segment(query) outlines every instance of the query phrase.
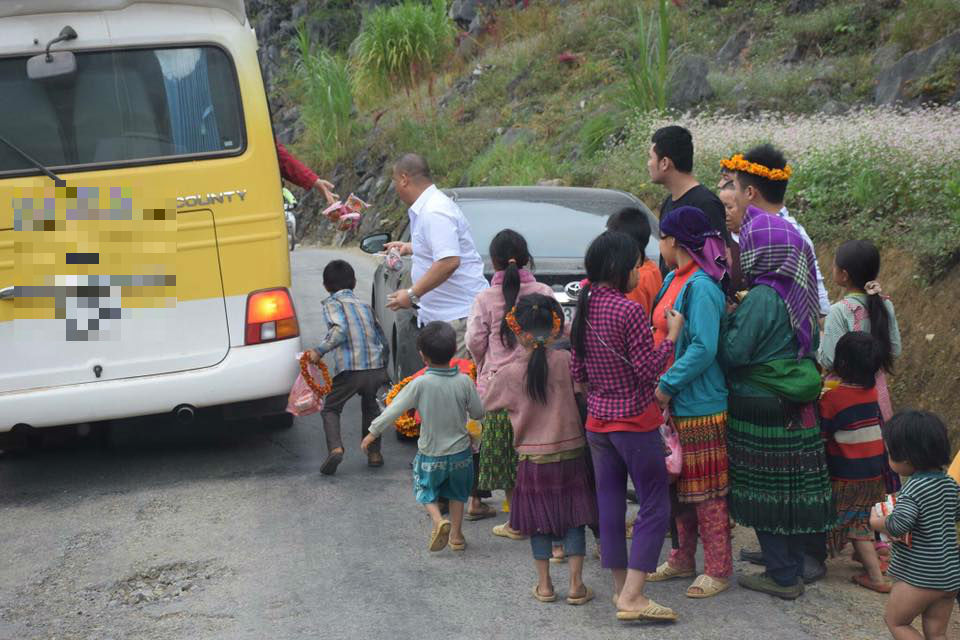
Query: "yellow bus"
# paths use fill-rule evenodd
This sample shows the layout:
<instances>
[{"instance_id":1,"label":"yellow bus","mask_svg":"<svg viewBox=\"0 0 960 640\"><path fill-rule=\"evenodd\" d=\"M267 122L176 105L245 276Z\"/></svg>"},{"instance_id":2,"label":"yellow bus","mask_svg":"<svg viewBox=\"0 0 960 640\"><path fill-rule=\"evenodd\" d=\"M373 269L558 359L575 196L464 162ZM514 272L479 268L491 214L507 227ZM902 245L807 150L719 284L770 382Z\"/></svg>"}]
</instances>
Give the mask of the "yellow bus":
<instances>
[{"instance_id":1,"label":"yellow bus","mask_svg":"<svg viewBox=\"0 0 960 640\"><path fill-rule=\"evenodd\" d=\"M257 43L240 0L0 0L0 433L19 427L39 428L172 412L187 421L198 408L223 407L224 417L259 416L284 427L292 423L284 402L298 370L296 356L301 350L297 319L290 293L290 269L278 161L257 53Z\"/></svg>"}]
</instances>

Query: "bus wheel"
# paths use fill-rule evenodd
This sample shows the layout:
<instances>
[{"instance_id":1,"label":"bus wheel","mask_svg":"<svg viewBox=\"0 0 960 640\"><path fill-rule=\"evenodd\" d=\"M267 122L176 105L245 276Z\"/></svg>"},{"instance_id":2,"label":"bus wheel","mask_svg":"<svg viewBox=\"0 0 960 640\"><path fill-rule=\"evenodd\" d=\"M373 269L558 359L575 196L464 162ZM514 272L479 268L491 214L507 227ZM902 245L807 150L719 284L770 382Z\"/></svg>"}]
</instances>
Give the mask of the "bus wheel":
<instances>
[{"instance_id":1,"label":"bus wheel","mask_svg":"<svg viewBox=\"0 0 960 640\"><path fill-rule=\"evenodd\" d=\"M261 422L267 427L271 429L287 429L293 426L294 422L294 417L291 413L284 412L284 413L261 417Z\"/></svg>"}]
</instances>

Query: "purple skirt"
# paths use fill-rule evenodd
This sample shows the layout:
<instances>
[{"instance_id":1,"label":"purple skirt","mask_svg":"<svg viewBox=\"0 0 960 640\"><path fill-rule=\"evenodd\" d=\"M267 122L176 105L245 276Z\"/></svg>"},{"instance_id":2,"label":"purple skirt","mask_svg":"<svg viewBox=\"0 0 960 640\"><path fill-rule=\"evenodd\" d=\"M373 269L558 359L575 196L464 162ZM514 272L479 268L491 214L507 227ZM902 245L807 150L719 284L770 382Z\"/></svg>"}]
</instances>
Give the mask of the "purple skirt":
<instances>
[{"instance_id":1,"label":"purple skirt","mask_svg":"<svg viewBox=\"0 0 960 640\"><path fill-rule=\"evenodd\" d=\"M562 536L570 529L585 525L594 526L598 520L595 490L588 459L585 454L579 458L551 463L538 464L527 460L520 461L517 468L517 477L510 509L510 526L526 535L547 534Z\"/></svg>"}]
</instances>

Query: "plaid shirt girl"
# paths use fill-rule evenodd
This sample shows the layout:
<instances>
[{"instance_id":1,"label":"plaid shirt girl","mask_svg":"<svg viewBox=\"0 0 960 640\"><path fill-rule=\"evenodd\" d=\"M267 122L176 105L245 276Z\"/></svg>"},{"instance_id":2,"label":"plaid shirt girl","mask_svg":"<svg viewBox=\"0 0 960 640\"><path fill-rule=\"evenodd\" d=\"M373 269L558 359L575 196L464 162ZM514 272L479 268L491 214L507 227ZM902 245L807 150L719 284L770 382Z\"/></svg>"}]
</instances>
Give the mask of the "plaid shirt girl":
<instances>
[{"instance_id":1,"label":"plaid shirt girl","mask_svg":"<svg viewBox=\"0 0 960 640\"><path fill-rule=\"evenodd\" d=\"M654 393L659 375L674 350L674 342L666 338L658 347L654 348L650 321L641 305L627 299L624 294L611 287L590 287L584 353L573 350L571 362L571 373L576 382L589 383L588 413L591 418L602 421L612 421L636 417L645 413L655 401Z\"/></svg>"}]
</instances>

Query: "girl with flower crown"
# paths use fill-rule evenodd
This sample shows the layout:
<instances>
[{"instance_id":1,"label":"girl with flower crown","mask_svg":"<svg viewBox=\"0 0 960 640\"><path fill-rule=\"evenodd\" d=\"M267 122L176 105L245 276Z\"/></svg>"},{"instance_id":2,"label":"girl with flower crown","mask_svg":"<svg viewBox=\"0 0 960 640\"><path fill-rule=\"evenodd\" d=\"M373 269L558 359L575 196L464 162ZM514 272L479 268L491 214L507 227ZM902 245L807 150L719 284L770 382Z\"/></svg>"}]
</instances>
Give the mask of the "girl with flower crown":
<instances>
[{"instance_id":1,"label":"girl with flower crown","mask_svg":"<svg viewBox=\"0 0 960 640\"><path fill-rule=\"evenodd\" d=\"M533 597L540 602L554 602L557 597L549 572L553 543L562 541L570 569L567 604L582 606L594 598L593 591L582 583L582 571L586 547L584 525L593 525L597 519L596 499L588 465L585 435L579 419L570 369L570 351L550 348L551 343L563 334L563 313L553 295L532 294L521 298L506 316L506 323L521 347L520 356L501 367L485 388L484 408L488 412L508 412L518 463L509 526L522 535L529 536L539 580L533 588Z\"/></svg>"},{"instance_id":2,"label":"girl with flower crown","mask_svg":"<svg viewBox=\"0 0 960 640\"><path fill-rule=\"evenodd\" d=\"M525 238L514 230L505 229L496 234L490 244L489 253L495 271L490 287L477 295L467 323L466 345L477 365L477 388L481 398L485 398L488 385L503 367L523 356L516 336L506 323L505 315L515 304L519 297L531 294L554 295L549 285L537 282L529 268L533 262ZM506 410L488 413L483 423L478 466L477 486L480 491L503 490L510 502L516 478L517 458L513 442L513 430ZM515 540L524 537L506 524L494 526L493 534ZM497 512L481 503L483 510L468 511L467 520L474 520L494 516Z\"/></svg>"},{"instance_id":3,"label":"girl with flower crown","mask_svg":"<svg viewBox=\"0 0 960 640\"><path fill-rule=\"evenodd\" d=\"M883 296L881 287L877 280L880 267L880 255L876 246L871 242L864 240L851 240L841 245L836 252L833 274L834 280L843 289L843 298L832 306L824 324L824 332L818 355L819 362L825 370L833 371L836 344L842 336L851 331L863 331L871 334L881 345L881 368L876 377L878 400L884 421L889 421L893 413L885 374L893 371L893 359L901 354L901 339L893 304L887 297Z\"/></svg>"}]
</instances>

